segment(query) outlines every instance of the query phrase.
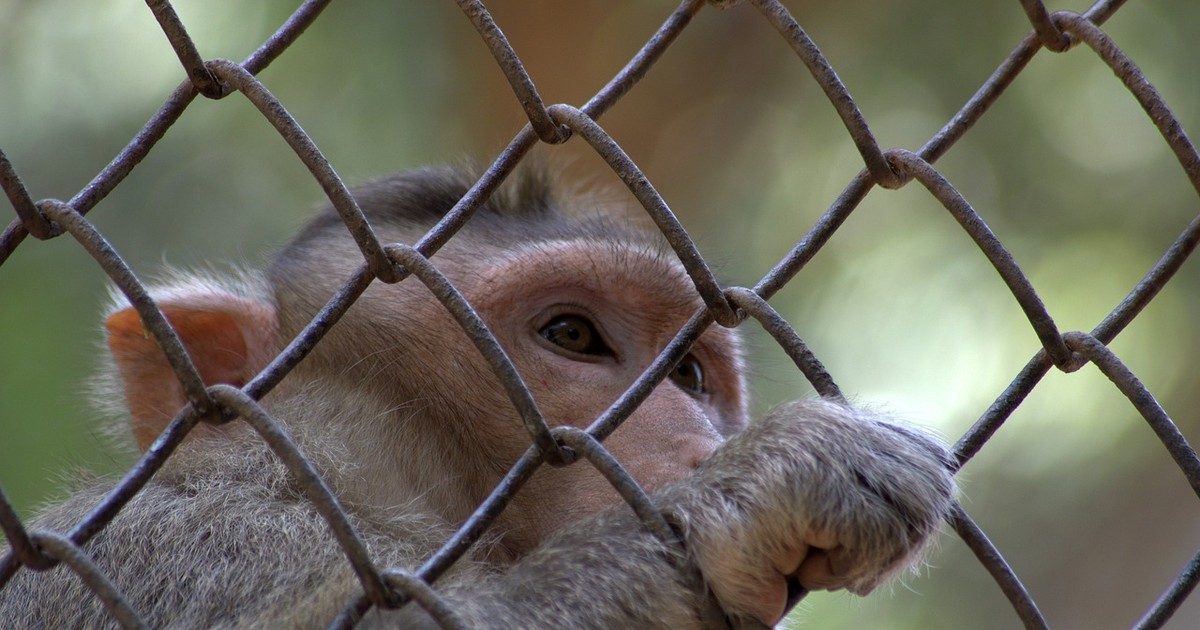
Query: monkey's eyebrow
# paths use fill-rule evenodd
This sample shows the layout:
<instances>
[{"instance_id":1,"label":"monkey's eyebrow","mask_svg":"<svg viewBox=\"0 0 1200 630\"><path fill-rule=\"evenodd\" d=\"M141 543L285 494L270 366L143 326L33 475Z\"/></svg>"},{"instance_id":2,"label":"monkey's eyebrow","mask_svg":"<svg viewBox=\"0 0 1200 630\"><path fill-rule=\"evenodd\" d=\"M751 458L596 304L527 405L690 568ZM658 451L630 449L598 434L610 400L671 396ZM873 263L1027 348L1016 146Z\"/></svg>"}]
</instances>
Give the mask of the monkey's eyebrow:
<instances>
[{"instance_id":1,"label":"monkey's eyebrow","mask_svg":"<svg viewBox=\"0 0 1200 630\"><path fill-rule=\"evenodd\" d=\"M496 259L496 267L530 259L530 254L547 256L570 255L580 252L586 252L593 255L613 256L622 258L625 265L618 265L617 269L622 270L634 262L644 265L652 265L677 277L676 279L687 281L688 286L692 284L680 262L670 256L665 255L656 247L649 244L629 242L617 244L609 243L601 243L581 237L526 243L502 252ZM609 268L611 265L605 264L597 267Z\"/></svg>"},{"instance_id":2,"label":"monkey's eyebrow","mask_svg":"<svg viewBox=\"0 0 1200 630\"><path fill-rule=\"evenodd\" d=\"M613 284L644 287L647 293L652 293L658 310L691 310L703 303L681 263L648 244L634 243L622 243L618 246L608 243L598 243L582 237L523 244L500 254L485 276L484 284L511 279L514 267L537 268L539 282L567 284L592 290L599 295L609 294ZM582 255L591 261L590 265L564 264ZM596 271L588 273L587 267Z\"/></svg>"}]
</instances>

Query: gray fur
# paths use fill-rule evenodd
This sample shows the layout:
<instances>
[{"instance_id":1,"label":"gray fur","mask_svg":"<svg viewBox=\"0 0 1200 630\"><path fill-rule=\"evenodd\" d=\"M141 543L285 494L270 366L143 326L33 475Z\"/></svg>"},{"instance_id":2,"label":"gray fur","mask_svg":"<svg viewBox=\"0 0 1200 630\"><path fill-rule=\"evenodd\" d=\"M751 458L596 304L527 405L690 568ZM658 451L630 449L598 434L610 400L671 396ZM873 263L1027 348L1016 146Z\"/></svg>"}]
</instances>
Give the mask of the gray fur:
<instances>
[{"instance_id":1,"label":"gray fur","mask_svg":"<svg viewBox=\"0 0 1200 630\"><path fill-rule=\"evenodd\" d=\"M808 401L780 407L729 441L690 478L668 486L652 496L685 534L688 559L644 529L624 505L561 532L508 569L474 555L461 562L436 587L471 628L549 627L698 627L705 595L688 586L688 561L703 568L711 555L736 555L749 565L766 562L783 539L800 537L809 526L830 529L849 550L851 561L846 586L856 592L868 591L889 575L913 563L949 509L954 488L947 451L939 442L911 429L898 430L866 412L824 401ZM288 481L286 471L265 449L247 441L237 451L189 447L85 549L154 627L324 627L360 589L323 522ZM13 628L99 627L113 625L101 605L61 566L44 575L25 570L0 594L0 616ZM352 514L379 567L413 567L434 550L449 529L413 506L414 513L386 517L354 505ZM37 527L65 530L101 496L103 484L82 491L38 517ZM433 626L412 603L401 611L374 611L363 627ZM733 624L743 621L744 611L725 609ZM736 529L745 545L727 544Z\"/></svg>"}]
</instances>

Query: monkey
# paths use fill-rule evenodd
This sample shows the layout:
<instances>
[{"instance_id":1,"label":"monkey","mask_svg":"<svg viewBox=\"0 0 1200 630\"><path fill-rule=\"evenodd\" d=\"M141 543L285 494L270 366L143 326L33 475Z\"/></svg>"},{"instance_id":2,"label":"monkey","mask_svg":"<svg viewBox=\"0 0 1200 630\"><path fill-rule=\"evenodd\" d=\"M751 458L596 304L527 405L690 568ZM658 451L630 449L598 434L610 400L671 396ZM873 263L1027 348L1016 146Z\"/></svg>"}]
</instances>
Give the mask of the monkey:
<instances>
[{"instance_id":1,"label":"monkey","mask_svg":"<svg viewBox=\"0 0 1200 630\"><path fill-rule=\"evenodd\" d=\"M584 461L538 469L479 541L432 586L464 627L761 627L778 623L803 592L826 589L864 594L919 561L949 511L956 491L948 448L926 432L843 402L818 399L785 404L750 422L741 342L736 329L712 326L604 444L644 489L677 538L669 541L643 524L598 471ZM339 499L377 566L412 570L449 539L531 442L500 382L467 336L424 285L412 279L396 284L372 283L314 349L260 402L287 430ZM517 171L431 260L467 299L513 361L549 424L585 427L630 385L703 302L660 234L562 193L543 171ZM322 627L363 591L345 557L286 467L244 422L197 426L139 494L83 548L139 615L154 627ZM335 209L326 206L260 270L233 275L172 273L150 293L182 341L206 384L242 387L296 336L363 261ZM125 408L124 427L144 451L187 400L156 343L128 303L117 303L104 320L110 357L102 381ZM475 180L462 168L428 167L370 182L352 194L382 241L413 243L452 208ZM65 566L39 573L24 567L0 592L0 619L13 628L96 627L115 623L98 601ZM108 486L93 480L33 519L34 530L66 531L97 503ZM412 602L397 608L372 607L359 627L436 627L439 621Z\"/></svg>"}]
</instances>

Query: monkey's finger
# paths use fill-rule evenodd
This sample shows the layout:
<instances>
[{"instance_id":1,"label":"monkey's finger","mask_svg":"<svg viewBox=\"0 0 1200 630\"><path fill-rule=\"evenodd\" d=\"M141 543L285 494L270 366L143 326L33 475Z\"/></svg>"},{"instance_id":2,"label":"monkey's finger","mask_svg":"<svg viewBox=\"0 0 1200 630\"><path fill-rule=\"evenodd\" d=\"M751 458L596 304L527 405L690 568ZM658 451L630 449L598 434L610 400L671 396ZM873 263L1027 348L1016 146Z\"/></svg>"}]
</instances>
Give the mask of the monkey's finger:
<instances>
[{"instance_id":1,"label":"monkey's finger","mask_svg":"<svg viewBox=\"0 0 1200 630\"><path fill-rule=\"evenodd\" d=\"M831 563L830 554L823 550L812 550L804 560L796 572L795 577L806 590L837 590L845 586L845 581L836 574Z\"/></svg>"},{"instance_id":2,"label":"monkey's finger","mask_svg":"<svg viewBox=\"0 0 1200 630\"><path fill-rule=\"evenodd\" d=\"M803 542L798 545L786 548L772 559L772 563L775 570L782 576L788 576L793 575L797 571L804 560L809 554L811 549L808 544Z\"/></svg>"},{"instance_id":3,"label":"monkey's finger","mask_svg":"<svg viewBox=\"0 0 1200 630\"><path fill-rule=\"evenodd\" d=\"M772 627L782 619L807 591L794 576L804 560L810 553L810 548L802 542L794 546L789 546L775 551L770 559L770 565L774 570L764 567L766 574L743 581L743 585L752 582L753 586L748 593L747 607L752 616L767 627ZM730 567L734 572L740 568Z\"/></svg>"}]
</instances>

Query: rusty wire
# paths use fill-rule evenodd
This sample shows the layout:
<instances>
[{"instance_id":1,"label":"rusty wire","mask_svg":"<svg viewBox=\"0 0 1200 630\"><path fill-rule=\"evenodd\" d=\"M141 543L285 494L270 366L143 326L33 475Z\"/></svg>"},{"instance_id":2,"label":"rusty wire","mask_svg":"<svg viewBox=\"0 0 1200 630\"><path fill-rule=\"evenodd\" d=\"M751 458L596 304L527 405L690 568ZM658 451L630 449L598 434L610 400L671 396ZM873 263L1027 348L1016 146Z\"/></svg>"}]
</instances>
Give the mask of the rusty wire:
<instances>
[{"instance_id":1,"label":"rusty wire","mask_svg":"<svg viewBox=\"0 0 1200 630\"><path fill-rule=\"evenodd\" d=\"M1023 310L1043 346L955 446L958 468L973 457L1053 366L1067 373L1093 362L1130 401L1162 443L1196 493L1200 497L1200 459L1154 396L1107 346L1159 292L1200 242L1200 217L1194 219L1126 297L1089 333L1060 331L1021 268L971 205L933 165L992 105L1041 48L1062 53L1085 44L1114 71L1164 137L1196 191L1200 194L1200 155L1157 90L1100 26L1125 3L1121 0L1099 0L1086 13L1048 12L1040 0L1019 0L1033 31L1024 37L963 107L918 151L883 150L828 59L779 0L749 0L793 50L828 97L862 156L864 167L805 235L753 288L721 286L668 205L638 167L596 120L644 76L705 4L730 6L739 0L684 0L620 72L583 106L546 105L520 59L481 0L455 0L494 57L530 120L461 199L414 247L381 243L339 176L308 135L255 75L277 58L317 18L329 0L306 0L269 39L244 61L204 60L169 0L146 0L188 77L121 152L72 199L34 201L12 164L0 150L0 184L18 216L0 236L0 266L29 234L42 241L69 232L126 295L163 351L190 401L102 501L66 534L27 530L0 489L0 526L11 547L0 563L0 589L22 567L38 572L66 563L124 627L141 627L142 621L87 555L86 544L134 497L198 422L248 421L298 480L305 495L328 524L363 587L331 625L348 628L374 606L394 608L413 600L446 628L462 626L450 605L430 586L472 546L541 464L570 465L584 458L607 478L648 529L669 540L678 538L647 496L602 443L665 377L709 325L735 326L753 317L780 345L822 396L842 398L836 383L792 327L768 302L828 241L873 186L896 189L915 179L943 205L994 267ZM223 385L206 388L180 341L141 282L85 215L135 168L199 94L218 100L239 91L281 135L320 185L358 245L364 262L296 338L241 390ZM412 273L434 293L488 361L530 432L532 443L486 499L441 548L412 573L376 567L338 499L282 427L257 401L284 379L375 279L399 283ZM677 253L704 303L638 379L585 430L548 427L521 377L469 303L428 259L455 235L537 142L563 143L580 135L626 184ZM1038 607L1011 567L961 506L956 506L949 522L995 580L1026 628L1047 627ZM1137 628L1161 628L1200 580L1200 551L1138 621Z\"/></svg>"}]
</instances>

